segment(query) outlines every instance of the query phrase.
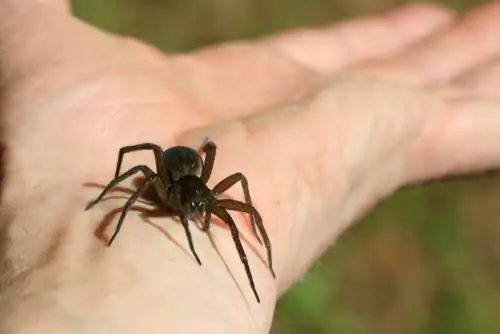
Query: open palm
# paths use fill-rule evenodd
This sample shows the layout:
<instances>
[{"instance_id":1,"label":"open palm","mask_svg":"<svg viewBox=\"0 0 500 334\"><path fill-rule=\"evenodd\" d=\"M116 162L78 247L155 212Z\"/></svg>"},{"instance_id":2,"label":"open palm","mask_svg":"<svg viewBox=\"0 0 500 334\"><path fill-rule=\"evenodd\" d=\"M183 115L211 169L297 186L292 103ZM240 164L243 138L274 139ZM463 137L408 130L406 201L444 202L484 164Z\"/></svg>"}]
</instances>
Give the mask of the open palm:
<instances>
[{"instance_id":1,"label":"open palm","mask_svg":"<svg viewBox=\"0 0 500 334\"><path fill-rule=\"evenodd\" d=\"M0 3L0 16L6 23L0 30L0 45L4 52L2 66L2 110L6 159L2 209L2 235L9 246L2 259L12 264L1 278L15 288L19 283L26 290L12 288L0 307L6 328L37 325L33 318L43 318L50 333L94 325L119 333L200 332L265 332L269 326L277 297L294 283L343 231L379 201L404 185L446 175L499 167L500 157L494 145L500 138L500 107L497 87L500 82L500 44L495 36L499 24L500 5L496 3L480 8L457 21L445 10L431 6L412 5L384 14L308 31L293 31L250 42L229 43L186 54L166 55L137 41L101 32L69 16L65 1L8 1ZM119 147L148 141L162 146L185 145L197 148L208 135L219 147L210 186L232 173L242 171L249 179L252 196L271 238L277 279L273 279L266 265L265 249L252 238L243 215L234 215L245 240L245 247L262 303L256 304L228 229L214 226L210 238L193 227L194 241L203 264L200 268L188 251L182 225L162 217L148 217L131 211L114 245L107 249L95 235L105 219L113 223L125 197L112 197L86 213L82 210L101 191L88 183L106 184L112 178ZM151 152L126 155L126 166L154 162ZM237 191L228 192L236 198L242 195Z\"/></svg>"}]
</instances>

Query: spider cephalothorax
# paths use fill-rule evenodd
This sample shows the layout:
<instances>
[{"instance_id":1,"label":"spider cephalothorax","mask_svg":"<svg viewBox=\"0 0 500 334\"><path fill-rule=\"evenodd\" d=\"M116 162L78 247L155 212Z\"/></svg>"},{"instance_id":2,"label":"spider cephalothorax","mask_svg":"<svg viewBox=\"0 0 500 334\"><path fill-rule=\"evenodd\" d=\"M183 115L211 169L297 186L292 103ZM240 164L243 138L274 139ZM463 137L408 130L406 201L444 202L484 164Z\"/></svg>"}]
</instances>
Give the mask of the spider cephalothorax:
<instances>
[{"instance_id":1,"label":"spider cephalothorax","mask_svg":"<svg viewBox=\"0 0 500 334\"><path fill-rule=\"evenodd\" d=\"M149 187L154 186L159 200L157 204L178 215L186 233L190 249L197 262L202 265L194 247L188 222L191 218L204 217L202 227L203 231L209 231L212 213L220 219L228 226L249 280L250 285L258 302L260 301L240 238L238 228L227 210L241 211L250 214L252 230L259 243L263 241L267 251L268 262L271 273L275 277L272 263L271 244L259 213L253 206L246 177L240 173L235 173L223 179L211 190L207 185L215 161L216 145L208 140L203 146L202 150L206 155L204 163L199 153L189 147L177 146L164 150L158 145L146 143L120 148L115 177L106 187L97 198L88 205L86 209L89 209L100 201L108 191L122 181L138 172L142 172L146 178L144 182L127 201L123 209L114 232L108 243L109 247L120 230L127 212L137 199L143 195ZM152 150L155 156L156 173L146 165L137 165L120 175L120 170L123 157L126 153L140 150ZM219 195L237 183L241 183L244 192L245 202L229 199L219 199Z\"/></svg>"}]
</instances>

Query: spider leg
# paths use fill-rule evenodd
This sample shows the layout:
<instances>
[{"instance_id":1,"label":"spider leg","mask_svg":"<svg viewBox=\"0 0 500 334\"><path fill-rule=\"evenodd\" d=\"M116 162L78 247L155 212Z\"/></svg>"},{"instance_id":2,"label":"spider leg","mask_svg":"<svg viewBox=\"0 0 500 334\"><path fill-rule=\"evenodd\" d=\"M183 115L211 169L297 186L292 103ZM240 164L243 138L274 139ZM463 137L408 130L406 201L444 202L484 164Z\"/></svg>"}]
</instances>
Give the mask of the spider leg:
<instances>
[{"instance_id":1,"label":"spider leg","mask_svg":"<svg viewBox=\"0 0 500 334\"><path fill-rule=\"evenodd\" d=\"M215 159L216 151L216 145L212 141L208 140L207 139L202 149L205 154L205 159L202 170L201 174L201 178L204 183L207 183L211 175Z\"/></svg>"},{"instance_id":2,"label":"spider leg","mask_svg":"<svg viewBox=\"0 0 500 334\"><path fill-rule=\"evenodd\" d=\"M121 175L113 179L103 190L99 196L86 207L87 211L100 201L105 195L105 194L119 183L138 172L142 172L148 179L152 175L158 175L152 171L148 166L144 165L139 165L130 169Z\"/></svg>"},{"instance_id":3,"label":"spider leg","mask_svg":"<svg viewBox=\"0 0 500 334\"><path fill-rule=\"evenodd\" d=\"M276 277L273 267L271 243L266 230L263 224L261 215L259 213L255 208L247 203L245 203L231 199L220 199L216 200L216 205L217 205L228 210L239 211L248 213L253 214L256 218L256 225L264 241L264 244L267 250L268 264L271 272L274 278Z\"/></svg>"},{"instance_id":4,"label":"spider leg","mask_svg":"<svg viewBox=\"0 0 500 334\"><path fill-rule=\"evenodd\" d=\"M163 151L161 147L155 144L149 143L136 144L138 145L127 146L120 148L118 158L115 174L116 178L119 174L123 158L125 154L136 151L143 150L152 150L154 154L157 172L164 184L167 184L165 175L164 177L164 173L163 156L162 158Z\"/></svg>"},{"instance_id":5,"label":"spider leg","mask_svg":"<svg viewBox=\"0 0 500 334\"><path fill-rule=\"evenodd\" d=\"M189 227L189 223L185 216L181 214L180 218L185 231L190 249L193 255L196 259L199 265L202 265L202 263L199 258L195 250L194 245Z\"/></svg>"},{"instance_id":6,"label":"spider leg","mask_svg":"<svg viewBox=\"0 0 500 334\"><path fill-rule=\"evenodd\" d=\"M250 194L248 182L245 176L241 173L236 173L227 177L221 181L212 189L216 196L222 193L231 187L238 182L241 182L242 187L244 192L245 202L251 206L253 206L252 201ZM260 237L257 232L255 212L250 213L252 230L257 239L260 244L262 244L262 241Z\"/></svg>"},{"instance_id":7,"label":"spider leg","mask_svg":"<svg viewBox=\"0 0 500 334\"><path fill-rule=\"evenodd\" d=\"M260 299L256 289L247 258L239 236L239 232L237 227L232 218L226 210L222 207L214 206L213 209L213 213L229 226L232 236L240 258L244 266L249 282L251 288L255 296L258 303L260 303Z\"/></svg>"},{"instance_id":8,"label":"spider leg","mask_svg":"<svg viewBox=\"0 0 500 334\"><path fill-rule=\"evenodd\" d=\"M127 201L124 206L116 227L114 232L111 238L108 243L108 248L112 243L114 239L115 239L121 228L124 221L125 217L128 212L130 208L136 201L139 197L143 195L146 190L156 181L154 180L160 177L156 174L151 174L147 179Z\"/></svg>"}]
</instances>

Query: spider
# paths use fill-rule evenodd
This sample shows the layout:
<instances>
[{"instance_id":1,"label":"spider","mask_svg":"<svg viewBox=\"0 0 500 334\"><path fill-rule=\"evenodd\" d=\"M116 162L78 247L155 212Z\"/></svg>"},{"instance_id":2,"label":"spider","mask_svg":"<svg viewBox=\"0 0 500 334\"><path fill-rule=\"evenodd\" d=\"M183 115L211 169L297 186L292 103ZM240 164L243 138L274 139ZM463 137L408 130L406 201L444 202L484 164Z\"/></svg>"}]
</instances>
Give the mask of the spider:
<instances>
[{"instance_id":1,"label":"spider","mask_svg":"<svg viewBox=\"0 0 500 334\"><path fill-rule=\"evenodd\" d=\"M241 242L238 229L228 210L244 212L250 214L252 231L259 243L262 244L258 231L263 239L267 252L268 263L271 274L275 278L272 262L271 244L260 215L258 211L253 207L247 179L242 173L235 173L223 179L212 190L206 184L211 176L216 154L216 145L207 139L202 148L205 158L204 162L198 152L191 148L183 146L175 146L164 150L156 144L146 143L122 147L119 152L115 175L114 179L105 187L98 197L87 206L86 211L102 200L106 193L122 181L139 172L143 173L146 179L131 196L124 206L113 234L108 243L108 248L119 233L129 208L153 185L158 197L157 204L170 211L179 217L184 229L191 252L198 264L203 265L195 250L188 222L191 219L204 217L202 224L202 231L209 233L212 213L228 225L238 253L247 275L249 283L257 301L260 302L244 249ZM137 165L120 175L120 170L124 154L140 150L152 150L154 154L156 167L156 173L149 167L145 165ZM245 202L229 199L221 199L217 197L238 182L242 184Z\"/></svg>"}]
</instances>

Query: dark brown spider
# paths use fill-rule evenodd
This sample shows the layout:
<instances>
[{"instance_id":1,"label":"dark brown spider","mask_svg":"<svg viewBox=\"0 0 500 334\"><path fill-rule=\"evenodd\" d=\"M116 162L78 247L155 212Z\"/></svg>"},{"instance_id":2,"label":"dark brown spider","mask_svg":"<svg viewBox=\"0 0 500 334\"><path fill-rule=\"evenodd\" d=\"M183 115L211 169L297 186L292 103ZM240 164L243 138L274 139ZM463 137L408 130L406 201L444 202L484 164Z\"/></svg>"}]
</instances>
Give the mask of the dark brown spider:
<instances>
[{"instance_id":1,"label":"dark brown spider","mask_svg":"<svg viewBox=\"0 0 500 334\"><path fill-rule=\"evenodd\" d=\"M154 186L159 199L158 204L178 215L185 231L191 252L200 266L202 264L194 248L188 220L204 216L202 230L208 233L211 222L211 214L215 215L228 225L241 260L244 266L251 287L259 304L260 299L256 289L244 249L240 239L238 228L227 210L241 211L250 214L252 230L260 244L263 244L257 232L258 229L267 250L268 263L271 274L275 277L272 263L271 244L259 213L252 205L247 179L242 173L235 173L222 180L211 190L206 184L210 177L214 164L216 152L216 145L208 139L201 149L206 154L204 163L199 153L189 147L177 146L163 150L160 146L150 143L146 143L123 147L119 151L118 160L114 179L110 182L97 198L88 205L86 210L90 209L102 199L106 193L122 181L138 172L142 172L146 178L145 182L133 193L124 206L115 230L107 245L110 246L120 230L127 213L136 200L143 195L150 186ZM127 153L140 150L152 150L155 156L156 168L156 173L146 165L138 165L119 175L123 157ZM241 182L245 198L245 202L229 199L220 199L216 197L237 183Z\"/></svg>"}]
</instances>

